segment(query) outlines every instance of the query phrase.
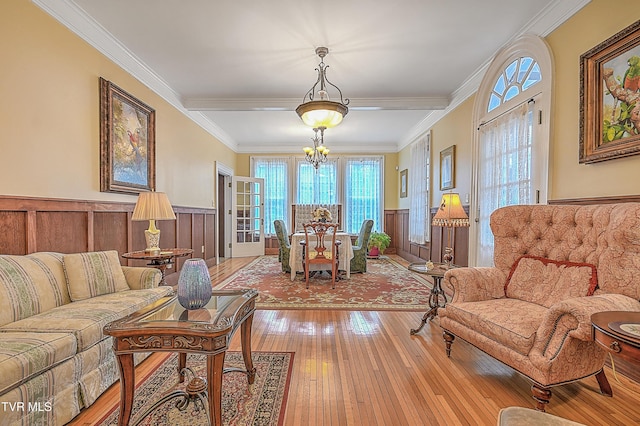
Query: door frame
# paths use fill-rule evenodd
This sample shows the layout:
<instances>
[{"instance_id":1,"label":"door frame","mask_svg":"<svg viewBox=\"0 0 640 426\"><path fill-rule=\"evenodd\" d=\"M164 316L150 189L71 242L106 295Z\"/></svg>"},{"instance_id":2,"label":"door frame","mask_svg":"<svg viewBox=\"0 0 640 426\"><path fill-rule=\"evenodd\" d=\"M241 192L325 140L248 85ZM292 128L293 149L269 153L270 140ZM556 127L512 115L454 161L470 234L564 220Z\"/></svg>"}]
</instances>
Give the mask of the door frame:
<instances>
[{"instance_id":1,"label":"door frame","mask_svg":"<svg viewBox=\"0 0 640 426\"><path fill-rule=\"evenodd\" d=\"M214 200L218 201L218 180L219 176L222 176L224 180L224 201L225 205L230 207L221 212L218 208L217 212L222 221L223 225L221 230L218 220L215 246L219 248L220 235L224 235L224 240L229 244L225 244L224 251L224 259L232 258L232 254L230 245L232 229L231 216L230 218L231 212L230 208L232 200L231 193L231 181L234 174L234 169L219 161L215 161L215 167L214 186L216 193L214 196ZM219 250L216 250L216 263L219 264L220 260L220 255Z\"/></svg>"}]
</instances>

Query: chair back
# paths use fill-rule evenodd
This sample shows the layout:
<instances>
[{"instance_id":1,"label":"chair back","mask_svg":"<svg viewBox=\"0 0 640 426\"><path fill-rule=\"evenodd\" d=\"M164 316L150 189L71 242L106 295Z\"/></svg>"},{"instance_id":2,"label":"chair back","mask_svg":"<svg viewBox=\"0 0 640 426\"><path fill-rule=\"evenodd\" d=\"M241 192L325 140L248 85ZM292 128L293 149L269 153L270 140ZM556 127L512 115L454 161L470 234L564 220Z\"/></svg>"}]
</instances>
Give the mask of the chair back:
<instances>
[{"instance_id":1,"label":"chair back","mask_svg":"<svg viewBox=\"0 0 640 426\"><path fill-rule=\"evenodd\" d=\"M369 238L371 233L374 222L370 218L363 221L361 226L354 250L367 247Z\"/></svg>"},{"instance_id":2,"label":"chair back","mask_svg":"<svg viewBox=\"0 0 640 426\"><path fill-rule=\"evenodd\" d=\"M330 223L314 222L315 223L303 224L305 235L306 248L305 253L305 261L313 263L332 263L336 256L336 233L338 225L334 223Z\"/></svg>"},{"instance_id":3,"label":"chair back","mask_svg":"<svg viewBox=\"0 0 640 426\"><path fill-rule=\"evenodd\" d=\"M283 220L274 220L274 226L280 247L290 248L290 244L285 223Z\"/></svg>"}]
</instances>

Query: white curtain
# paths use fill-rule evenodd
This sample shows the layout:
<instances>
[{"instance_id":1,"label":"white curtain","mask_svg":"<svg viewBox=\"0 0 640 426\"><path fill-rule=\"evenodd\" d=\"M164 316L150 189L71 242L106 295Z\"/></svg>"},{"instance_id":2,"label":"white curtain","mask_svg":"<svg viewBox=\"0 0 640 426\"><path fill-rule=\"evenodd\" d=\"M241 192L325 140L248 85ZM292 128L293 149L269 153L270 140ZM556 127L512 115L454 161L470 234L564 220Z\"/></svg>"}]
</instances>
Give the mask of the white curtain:
<instances>
[{"instance_id":1,"label":"white curtain","mask_svg":"<svg viewBox=\"0 0 640 426\"><path fill-rule=\"evenodd\" d=\"M430 218L429 199L429 179L430 157L430 132L427 135L413 144L410 150L411 154L411 159L408 174L408 197L410 197L409 224L409 241L419 244L423 244L430 239L430 227L429 222Z\"/></svg>"},{"instance_id":2,"label":"white curtain","mask_svg":"<svg viewBox=\"0 0 640 426\"><path fill-rule=\"evenodd\" d=\"M333 158L322 164L316 169L308 162L304 159L297 159L296 198L296 203L317 205L322 204L337 204L337 159Z\"/></svg>"},{"instance_id":3,"label":"white curtain","mask_svg":"<svg viewBox=\"0 0 640 426\"><path fill-rule=\"evenodd\" d=\"M277 219L284 220L285 223L289 224L289 206L288 193L287 189L289 180L288 176L289 162L288 158L270 157L257 157L252 159L252 177L264 178L264 214L265 224L264 229L266 235L273 235L275 232L273 221Z\"/></svg>"},{"instance_id":4,"label":"white curtain","mask_svg":"<svg viewBox=\"0 0 640 426\"><path fill-rule=\"evenodd\" d=\"M479 236L478 266L493 266L493 250L494 242L489 221L491 213L498 208L508 205L529 204L533 202L531 179L532 131L532 114L534 101L520 105L490 122L481 126L480 131L479 162L478 166Z\"/></svg>"},{"instance_id":5,"label":"white curtain","mask_svg":"<svg viewBox=\"0 0 640 426\"><path fill-rule=\"evenodd\" d=\"M383 172L384 168L383 157L363 157L361 158L347 158L345 163L343 229L352 234L357 234L364 220L369 219L374 221L373 229L381 232L384 228L382 220L383 216Z\"/></svg>"}]
</instances>

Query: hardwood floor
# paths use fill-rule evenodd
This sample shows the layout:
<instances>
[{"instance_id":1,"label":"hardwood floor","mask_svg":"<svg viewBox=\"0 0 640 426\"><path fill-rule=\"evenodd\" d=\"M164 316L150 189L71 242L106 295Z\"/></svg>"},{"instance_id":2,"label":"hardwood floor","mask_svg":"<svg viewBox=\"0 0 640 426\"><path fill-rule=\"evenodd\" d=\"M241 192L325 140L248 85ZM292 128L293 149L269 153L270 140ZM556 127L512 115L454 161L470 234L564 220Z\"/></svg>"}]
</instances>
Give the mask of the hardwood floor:
<instances>
[{"instance_id":1,"label":"hardwood floor","mask_svg":"<svg viewBox=\"0 0 640 426\"><path fill-rule=\"evenodd\" d=\"M419 324L422 312L296 310L282 311L259 311L254 315L252 347L254 351L295 351L294 363L284 425L495 425L500 408L512 406L533 407L534 403L530 395L530 383L512 370L464 342L457 340L453 346L451 358L446 358L441 330L436 320L427 324L419 334L411 336L408 330ZM597 381L593 378L555 388L553 397L548 407L549 413L589 425L621 425L640 424L640 384L620 375L617 382L610 368L605 370L613 388L614 398L599 395ZM119 399L119 384L115 383L94 405L73 420L72 425L92 425L103 415L110 402ZM219 282L254 259L232 259L210 269L215 282ZM138 376L145 376L165 355L156 354L139 366ZM231 350L240 350L239 332L232 340Z\"/></svg>"}]
</instances>

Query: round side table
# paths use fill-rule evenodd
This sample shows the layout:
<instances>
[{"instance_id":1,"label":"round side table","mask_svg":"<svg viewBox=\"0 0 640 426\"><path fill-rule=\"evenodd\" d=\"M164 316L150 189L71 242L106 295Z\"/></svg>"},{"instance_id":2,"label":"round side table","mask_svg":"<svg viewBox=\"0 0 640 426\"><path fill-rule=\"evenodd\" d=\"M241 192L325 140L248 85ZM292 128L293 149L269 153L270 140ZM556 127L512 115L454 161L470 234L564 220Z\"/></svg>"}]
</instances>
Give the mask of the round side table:
<instances>
[{"instance_id":1,"label":"round side table","mask_svg":"<svg viewBox=\"0 0 640 426\"><path fill-rule=\"evenodd\" d=\"M149 260L148 266L156 268L160 270L162 274L162 278L159 285L166 285L165 276L165 270L172 267L175 262L175 259L191 255L194 251L191 249L174 248L172 249L164 249L158 252L151 252L142 250L133 252L125 253L121 257L134 260Z\"/></svg>"},{"instance_id":2,"label":"round side table","mask_svg":"<svg viewBox=\"0 0 640 426\"><path fill-rule=\"evenodd\" d=\"M450 269L456 268L452 266L448 269L445 268L443 263L434 263L434 267L430 269L427 268L425 262L420 262L418 263L411 263L408 267L408 269L414 272L432 277L434 284L431 290L429 298L429 310L424 315L418 328L410 330L410 334L413 335L421 331L427 321L434 318L437 314L438 308L446 306L446 296L443 289L442 290L441 282L446 272Z\"/></svg>"}]
</instances>

